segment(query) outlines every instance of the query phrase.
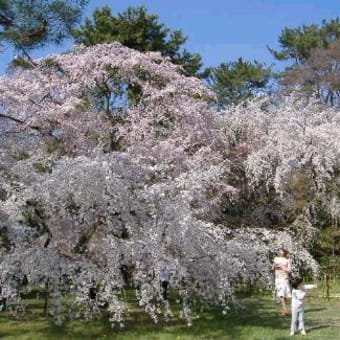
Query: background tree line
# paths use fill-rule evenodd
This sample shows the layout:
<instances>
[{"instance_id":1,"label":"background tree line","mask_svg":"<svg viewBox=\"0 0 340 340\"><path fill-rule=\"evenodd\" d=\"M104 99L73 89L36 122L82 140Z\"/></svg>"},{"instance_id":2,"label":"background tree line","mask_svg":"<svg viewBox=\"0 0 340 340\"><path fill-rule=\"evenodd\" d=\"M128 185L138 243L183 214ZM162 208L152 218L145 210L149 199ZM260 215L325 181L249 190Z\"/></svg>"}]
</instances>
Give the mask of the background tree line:
<instances>
[{"instance_id":1,"label":"background tree line","mask_svg":"<svg viewBox=\"0 0 340 340\"><path fill-rule=\"evenodd\" d=\"M83 24L79 25L87 0L67 1L48 1L36 0L28 2L24 0L0 0L0 42L3 46L10 45L18 52L18 56L11 65L23 64L30 66L30 51L43 47L51 43L60 44L67 38L72 37L75 42L88 46L117 41L128 47L141 51L159 51L163 55L168 57L176 64L181 66L184 75L201 77L217 95L217 106L222 109L246 99L270 90L270 85L277 80L281 87L290 90L295 89L305 94L317 97L326 104L338 106L340 82L339 77L339 51L340 23L339 18L323 21L321 25L303 25L296 28L285 27L278 38L280 46L279 50L268 47L275 60L289 62L289 66L283 72L274 72L273 65L268 66L258 60L246 61L241 57L234 61L222 61L219 66L203 68L201 56L197 53L192 53L183 47L188 38L180 29L173 30L160 22L157 14L149 14L145 7L129 7L121 13L113 14L109 6L95 9L91 18L86 18ZM105 84L98 84L98 91L109 102L108 97L112 96L111 86L114 80L109 77ZM138 98L138 89L130 89L133 97Z\"/></svg>"},{"instance_id":2,"label":"background tree line","mask_svg":"<svg viewBox=\"0 0 340 340\"><path fill-rule=\"evenodd\" d=\"M88 18L79 26L87 0L72 1L40 0L27 1L23 0L0 0L0 45L3 49L10 45L18 54L9 67L13 71L17 66L34 67L34 63L30 56L30 52L51 44L62 44L65 39L72 37L75 42L87 46L117 41L128 47L141 51L158 51L180 67L183 75L200 77L216 94L216 106L220 109L225 109L244 100L271 90L270 85L277 82L281 91L294 91L308 98L318 98L323 104L339 107L340 85L340 42L340 23L339 18L324 21L320 24L303 25L296 28L284 28L278 38L280 46L278 50L268 47L276 61L288 62L289 66L282 72L274 72L272 65L268 66L260 61L246 61L241 57L234 61L224 61L215 67L203 68L201 56L197 53L192 53L183 47L188 38L180 29L173 30L160 22L157 14L150 14L145 7L129 7L121 13L113 14L108 6L96 9L93 13L92 18ZM99 105L111 116L115 105L115 100L126 90L129 105L135 105L142 93L137 84L128 84L126 89L115 74L115 70L108 69L106 77L97 81L97 87L94 94ZM339 252L337 230L332 223L325 223L325 232L319 242L319 252L323 254L335 253ZM8 119L0 112L2 118Z\"/></svg>"}]
</instances>

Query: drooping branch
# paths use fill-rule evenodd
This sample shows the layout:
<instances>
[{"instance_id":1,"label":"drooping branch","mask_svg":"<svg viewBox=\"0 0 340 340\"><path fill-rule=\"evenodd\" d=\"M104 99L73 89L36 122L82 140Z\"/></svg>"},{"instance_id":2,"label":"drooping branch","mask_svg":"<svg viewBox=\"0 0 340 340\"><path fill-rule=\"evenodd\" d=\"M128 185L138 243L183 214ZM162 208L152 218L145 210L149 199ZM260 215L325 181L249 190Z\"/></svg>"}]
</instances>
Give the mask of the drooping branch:
<instances>
[{"instance_id":1,"label":"drooping branch","mask_svg":"<svg viewBox=\"0 0 340 340\"><path fill-rule=\"evenodd\" d=\"M0 113L0 119L3 118L3 119L7 119L16 123L23 124L21 125L26 124L26 121L24 121L14 117L6 115ZM41 127L37 126L32 126L34 125L28 127L31 128L29 129L35 130L41 133L42 133Z\"/></svg>"},{"instance_id":2,"label":"drooping branch","mask_svg":"<svg viewBox=\"0 0 340 340\"><path fill-rule=\"evenodd\" d=\"M0 113L0 118L8 119L9 120L13 121L17 123L24 124L25 122L25 121L18 119L14 117L10 116Z\"/></svg>"},{"instance_id":3,"label":"drooping branch","mask_svg":"<svg viewBox=\"0 0 340 340\"><path fill-rule=\"evenodd\" d=\"M29 63L32 67L36 67L37 65L29 54L26 50L21 44L17 44L17 47L23 54L27 59Z\"/></svg>"}]
</instances>

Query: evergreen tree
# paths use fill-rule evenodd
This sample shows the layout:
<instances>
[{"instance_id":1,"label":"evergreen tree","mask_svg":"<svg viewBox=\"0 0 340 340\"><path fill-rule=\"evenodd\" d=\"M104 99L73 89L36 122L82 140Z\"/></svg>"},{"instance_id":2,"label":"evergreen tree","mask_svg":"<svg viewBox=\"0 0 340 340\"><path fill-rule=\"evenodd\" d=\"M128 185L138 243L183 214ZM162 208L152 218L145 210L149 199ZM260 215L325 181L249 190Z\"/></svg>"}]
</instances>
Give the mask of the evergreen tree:
<instances>
[{"instance_id":1,"label":"evergreen tree","mask_svg":"<svg viewBox=\"0 0 340 340\"><path fill-rule=\"evenodd\" d=\"M51 43L56 44L60 44L63 40L69 36L70 31L79 21L84 7L88 1L82 0L0 0L0 45L3 47L10 46L16 50L20 55L30 60L29 52L34 49L43 47Z\"/></svg>"},{"instance_id":2,"label":"evergreen tree","mask_svg":"<svg viewBox=\"0 0 340 340\"><path fill-rule=\"evenodd\" d=\"M163 24L158 22L158 14L148 14L146 8L142 6L134 8L130 6L123 12L113 16L109 7L105 6L101 9L96 9L93 13L93 19L86 18L84 25L77 29L73 30L73 35L77 43L80 43L89 46L101 43L106 43L114 41L118 41L124 45L139 51L160 51L162 55L170 57L173 62L183 66L184 74L192 76L197 76L202 65L200 54L192 54L186 50L181 48L188 38L182 34L182 30L171 30Z\"/></svg>"},{"instance_id":3,"label":"evergreen tree","mask_svg":"<svg viewBox=\"0 0 340 340\"><path fill-rule=\"evenodd\" d=\"M290 61L293 63L280 74L280 81L288 90L297 89L305 95L311 95L332 106L339 106L340 84L340 66L340 20L337 18L329 21L324 20L321 26L315 25L304 25L295 29L285 28L280 35L279 40L281 46L281 50L277 51L269 49L276 59L282 61Z\"/></svg>"},{"instance_id":4,"label":"evergreen tree","mask_svg":"<svg viewBox=\"0 0 340 340\"><path fill-rule=\"evenodd\" d=\"M244 61L241 57L237 61L231 62L223 62L217 67L208 69L209 74L208 81L212 90L217 94L218 107L223 108L231 104L236 104L245 99L252 97L260 90L265 88L271 78L272 72L270 67L267 67L263 64L257 61L252 62Z\"/></svg>"},{"instance_id":5,"label":"evergreen tree","mask_svg":"<svg viewBox=\"0 0 340 340\"><path fill-rule=\"evenodd\" d=\"M309 25L303 25L296 28L284 28L278 40L281 48L280 50L275 50L269 47L268 48L276 60L285 61L290 60L295 64L300 64L306 61L310 57L312 49L317 47L326 48L332 42L340 38L340 22L339 18L337 18L329 21L323 20L321 27L315 24Z\"/></svg>"}]
</instances>

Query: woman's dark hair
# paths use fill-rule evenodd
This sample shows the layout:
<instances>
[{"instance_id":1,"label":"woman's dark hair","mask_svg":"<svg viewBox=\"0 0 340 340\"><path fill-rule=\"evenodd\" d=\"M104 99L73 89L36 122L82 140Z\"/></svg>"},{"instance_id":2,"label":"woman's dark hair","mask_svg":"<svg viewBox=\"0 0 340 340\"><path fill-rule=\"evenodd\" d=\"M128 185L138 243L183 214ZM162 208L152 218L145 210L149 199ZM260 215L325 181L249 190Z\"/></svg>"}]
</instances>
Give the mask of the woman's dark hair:
<instances>
[{"instance_id":1,"label":"woman's dark hair","mask_svg":"<svg viewBox=\"0 0 340 340\"><path fill-rule=\"evenodd\" d=\"M278 252L282 252L283 253L285 257L287 257L289 253L288 252L284 247L280 247L282 248L279 248Z\"/></svg>"}]
</instances>

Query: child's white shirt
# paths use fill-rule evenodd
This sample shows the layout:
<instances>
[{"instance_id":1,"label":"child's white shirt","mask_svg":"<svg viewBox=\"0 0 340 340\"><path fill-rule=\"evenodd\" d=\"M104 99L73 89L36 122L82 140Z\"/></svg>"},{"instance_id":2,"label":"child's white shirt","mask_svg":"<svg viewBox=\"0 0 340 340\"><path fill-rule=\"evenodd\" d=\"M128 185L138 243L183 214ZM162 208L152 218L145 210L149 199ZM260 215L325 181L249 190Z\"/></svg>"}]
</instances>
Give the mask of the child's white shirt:
<instances>
[{"instance_id":1,"label":"child's white shirt","mask_svg":"<svg viewBox=\"0 0 340 340\"><path fill-rule=\"evenodd\" d=\"M303 308L304 304L305 292L302 286L300 289L292 289L292 308L296 308L299 309Z\"/></svg>"}]
</instances>

